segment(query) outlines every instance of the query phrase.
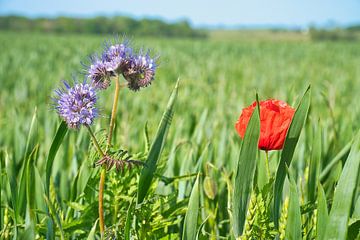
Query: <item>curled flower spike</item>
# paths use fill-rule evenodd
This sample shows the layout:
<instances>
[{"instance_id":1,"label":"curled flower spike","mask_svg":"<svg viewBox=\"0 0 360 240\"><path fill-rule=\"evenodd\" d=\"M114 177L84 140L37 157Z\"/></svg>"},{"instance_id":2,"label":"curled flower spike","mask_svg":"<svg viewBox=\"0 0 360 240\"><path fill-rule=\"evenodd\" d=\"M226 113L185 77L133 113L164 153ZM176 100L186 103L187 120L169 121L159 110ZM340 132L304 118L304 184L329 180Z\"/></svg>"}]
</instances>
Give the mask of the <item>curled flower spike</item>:
<instances>
[{"instance_id":1,"label":"curled flower spike","mask_svg":"<svg viewBox=\"0 0 360 240\"><path fill-rule=\"evenodd\" d=\"M95 166L105 166L107 170L109 170L114 167L115 167L118 172L123 172L126 165L129 170L130 170L135 166L140 166L145 164L142 161L130 159L131 158L121 159L116 159L106 155L101 159L95 163Z\"/></svg>"},{"instance_id":2,"label":"curled flower spike","mask_svg":"<svg viewBox=\"0 0 360 240\"><path fill-rule=\"evenodd\" d=\"M128 81L128 86L130 90L136 91L140 89L141 88L149 86L154 79L157 65L156 64L155 59L151 58L147 52L145 55L141 54L132 57L129 61L124 70L123 74L124 78Z\"/></svg>"},{"instance_id":3,"label":"curled flower spike","mask_svg":"<svg viewBox=\"0 0 360 240\"><path fill-rule=\"evenodd\" d=\"M88 76L90 79L94 87L98 89L107 89L110 85L111 81L111 77L115 74L113 72L108 70L109 68L109 63L107 63L97 57L92 57L92 62L89 69L88 70Z\"/></svg>"},{"instance_id":4,"label":"curled flower spike","mask_svg":"<svg viewBox=\"0 0 360 240\"><path fill-rule=\"evenodd\" d=\"M68 83L64 81L65 89L63 88L56 90L57 97L54 98L55 108L60 117L67 123L68 127L72 128L77 129L82 125L88 126L91 125L98 114L98 111L95 105L96 105L97 98L95 89L89 84L84 81L83 83L78 83L71 87Z\"/></svg>"}]
</instances>

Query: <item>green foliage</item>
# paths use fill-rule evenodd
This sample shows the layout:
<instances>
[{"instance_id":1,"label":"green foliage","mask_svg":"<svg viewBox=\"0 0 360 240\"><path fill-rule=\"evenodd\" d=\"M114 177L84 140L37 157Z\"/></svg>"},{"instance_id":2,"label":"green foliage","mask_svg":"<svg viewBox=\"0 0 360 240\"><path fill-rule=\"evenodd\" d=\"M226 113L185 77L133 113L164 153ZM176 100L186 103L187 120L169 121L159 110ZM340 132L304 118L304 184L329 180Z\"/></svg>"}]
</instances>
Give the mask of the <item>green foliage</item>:
<instances>
[{"instance_id":1,"label":"green foliage","mask_svg":"<svg viewBox=\"0 0 360 240\"><path fill-rule=\"evenodd\" d=\"M330 232L340 231L328 224L336 217L336 227L348 232L340 236L350 240L358 238L360 209L359 190L359 172L356 167L354 132L359 129L360 110L357 98L360 81L358 67L360 60L360 48L356 42L303 42L291 40L267 41L221 39L178 39L140 38L139 45L150 46L161 53L161 63L153 85L135 94L123 88L120 92L119 107L111 155L120 157L123 149L136 160L145 161L156 138L157 128L169 94L180 75L182 88L176 100L176 113L146 196L141 204L136 204L141 167L121 172L110 170L107 175L104 196L106 234L108 238L129 239L180 239L184 229L185 216L196 175L199 171L203 181L199 183L199 208L196 230L197 239L231 239L235 235L232 228L234 191L239 191L239 185L235 183L241 141L233 126L242 109L256 100L251 92L257 90L262 98L278 98L292 105L310 81L312 88L311 105L306 122L295 127L303 129L291 159L286 158L285 175L289 172L296 184L285 181L279 196L279 227L275 228L273 205L275 174L268 179L264 170L265 157L262 152L255 157L256 163L252 183L245 187L249 189L243 233L238 239L284 239L291 233L287 229L293 219L297 219L297 235L300 227L303 239L325 239ZM2 50L0 57L0 127L0 239L20 239L24 237L39 239L73 239L99 238L98 207L98 195L99 169L92 164L100 159L85 130L66 130L51 108L51 92L62 78L69 79L73 71L79 70L81 61L85 61L84 56L95 50L105 36L66 35L68 36L1 32L0 39ZM107 131L99 126L106 126L110 118L103 116L92 127L101 146L105 148ZM100 93L101 114L111 112L113 83L109 91ZM275 172L285 150L269 152L271 172ZM298 199L298 204L290 204L294 199ZM294 198L294 187L298 196Z\"/></svg>"},{"instance_id":2,"label":"green foliage","mask_svg":"<svg viewBox=\"0 0 360 240\"><path fill-rule=\"evenodd\" d=\"M356 41L360 39L360 35L359 26L353 26L353 27L345 29L338 28L329 30L323 29L310 28L310 31L309 29L311 39L317 41Z\"/></svg>"},{"instance_id":3,"label":"green foliage","mask_svg":"<svg viewBox=\"0 0 360 240\"><path fill-rule=\"evenodd\" d=\"M0 16L0 30L25 31L39 32L70 33L103 34L111 34L119 32L126 32L127 34L145 36L181 37L198 38L205 38L207 35L205 31L193 29L190 25L188 21L181 21L174 23L167 23L161 20L153 19L141 19L139 20L123 16L109 17L81 18L60 17L56 18L29 18L18 16Z\"/></svg>"},{"instance_id":4,"label":"green foliage","mask_svg":"<svg viewBox=\"0 0 360 240\"><path fill-rule=\"evenodd\" d=\"M358 133L352 146L351 151L345 163L343 171L341 175L336 189L334 195L332 207L329 215L329 219L327 224L326 229L325 235L323 239L334 239L345 240L347 235L348 222L353 199L353 195L355 191L357 180L359 176L360 158L360 133Z\"/></svg>"}]
</instances>

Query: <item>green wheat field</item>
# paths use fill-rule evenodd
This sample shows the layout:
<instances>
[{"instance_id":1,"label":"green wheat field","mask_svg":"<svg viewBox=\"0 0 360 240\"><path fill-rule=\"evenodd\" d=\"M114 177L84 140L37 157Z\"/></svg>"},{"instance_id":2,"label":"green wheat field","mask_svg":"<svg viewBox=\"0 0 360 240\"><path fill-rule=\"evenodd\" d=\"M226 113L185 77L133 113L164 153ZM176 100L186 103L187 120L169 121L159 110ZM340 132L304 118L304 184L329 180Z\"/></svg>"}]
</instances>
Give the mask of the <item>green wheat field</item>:
<instances>
[{"instance_id":1,"label":"green wheat field","mask_svg":"<svg viewBox=\"0 0 360 240\"><path fill-rule=\"evenodd\" d=\"M360 42L341 42L312 41L302 37L272 38L262 34L252 37L228 35L215 32L209 39L165 39L133 37L130 42L138 48L147 46L160 56L156 77L151 86L138 92L121 89L113 141L115 149L127 149L135 159L147 162L143 165L121 173L111 169L106 176L104 199L105 239L360 239L360 180L359 176L360 154L360 104L359 100L360 80ZM64 131L52 104L53 90L61 86L61 80L83 79L81 62L87 63L87 56L96 51L101 52L103 41L112 36L76 35L58 35L31 33L0 32L0 184L1 188L0 239L100 239L98 205L99 168L94 166L97 156L86 129ZM271 178L267 176L265 168L265 153L252 144L255 134L242 141L233 127L242 109L256 100L256 92L261 100L274 98L286 101L297 110L283 150L270 152ZM99 94L100 117L91 128L99 139L105 139L109 122L115 83ZM151 172L151 178L144 178L150 187L146 190L138 181L143 172ZM150 151L163 150L158 159L151 158ZM254 114L252 121L256 133L258 116ZM165 111L162 125L166 131L157 130ZM65 135L62 141L55 138L56 133ZM139 194L145 192L143 201L139 201ZM253 174L244 166L252 166ZM179 78L178 88L174 89Z\"/></svg>"}]
</instances>

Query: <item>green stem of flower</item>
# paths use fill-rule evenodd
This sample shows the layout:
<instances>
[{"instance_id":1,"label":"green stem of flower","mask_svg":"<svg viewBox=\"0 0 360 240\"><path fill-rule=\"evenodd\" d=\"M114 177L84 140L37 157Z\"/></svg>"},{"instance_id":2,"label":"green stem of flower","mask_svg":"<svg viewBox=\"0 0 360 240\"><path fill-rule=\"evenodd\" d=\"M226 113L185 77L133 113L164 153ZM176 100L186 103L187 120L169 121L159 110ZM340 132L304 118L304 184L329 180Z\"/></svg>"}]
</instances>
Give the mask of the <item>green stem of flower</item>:
<instances>
[{"instance_id":1,"label":"green stem of flower","mask_svg":"<svg viewBox=\"0 0 360 240\"><path fill-rule=\"evenodd\" d=\"M116 114L118 102L120 87L121 89L120 80L120 75L116 80L116 84L115 89L113 103L112 112L110 121L108 137L107 142L107 144L106 153L111 145L112 138L114 126L115 124Z\"/></svg>"},{"instance_id":2,"label":"green stem of flower","mask_svg":"<svg viewBox=\"0 0 360 240\"><path fill-rule=\"evenodd\" d=\"M107 141L107 144L105 153L107 153L110 147L111 147L111 143L116 116L117 107L118 103L119 93L121 87L120 82L120 75L116 80L115 92L114 95L112 111L111 116ZM104 166L101 170L100 180L99 185L99 222L101 238L102 239L104 238L104 234L105 226L104 221L103 200L104 185L106 176L106 169Z\"/></svg>"},{"instance_id":3,"label":"green stem of flower","mask_svg":"<svg viewBox=\"0 0 360 240\"><path fill-rule=\"evenodd\" d=\"M266 159L266 161L265 161L267 173L268 179L270 179L271 175L269 165L269 156L268 151L265 151Z\"/></svg>"},{"instance_id":4,"label":"green stem of flower","mask_svg":"<svg viewBox=\"0 0 360 240\"><path fill-rule=\"evenodd\" d=\"M106 169L104 166L101 170L100 180L99 187L99 223L100 229L101 239L104 239L104 231L105 229L103 209L103 198L104 186L106 173Z\"/></svg>"},{"instance_id":5,"label":"green stem of flower","mask_svg":"<svg viewBox=\"0 0 360 240\"><path fill-rule=\"evenodd\" d=\"M87 126L87 128L89 132L95 146L101 156L104 157L105 155L100 146L93 132L90 127L91 126Z\"/></svg>"}]
</instances>

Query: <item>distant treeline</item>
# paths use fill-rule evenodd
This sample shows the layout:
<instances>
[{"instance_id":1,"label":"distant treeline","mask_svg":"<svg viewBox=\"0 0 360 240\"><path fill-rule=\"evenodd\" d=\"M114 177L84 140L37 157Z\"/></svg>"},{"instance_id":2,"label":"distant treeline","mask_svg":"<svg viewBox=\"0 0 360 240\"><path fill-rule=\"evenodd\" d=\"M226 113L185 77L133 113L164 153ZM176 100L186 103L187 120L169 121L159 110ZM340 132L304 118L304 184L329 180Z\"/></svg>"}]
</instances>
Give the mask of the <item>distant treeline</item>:
<instances>
[{"instance_id":1,"label":"distant treeline","mask_svg":"<svg viewBox=\"0 0 360 240\"><path fill-rule=\"evenodd\" d=\"M136 20L132 18L120 16L114 17L77 18L64 17L52 18L29 18L18 16L2 16L0 19L0 29L3 30L26 31L49 32L60 33L74 33L105 34L124 33L132 35L152 36L173 37L179 37L202 38L207 37L207 32L201 30L193 29L187 21L182 21L175 23L167 23L163 21L155 19L146 19Z\"/></svg>"},{"instance_id":2,"label":"distant treeline","mask_svg":"<svg viewBox=\"0 0 360 240\"><path fill-rule=\"evenodd\" d=\"M337 28L329 30L323 29L310 28L309 31L312 40L318 40L323 41L321 40L332 41L355 41L360 40L360 25L357 25L346 28Z\"/></svg>"}]
</instances>

